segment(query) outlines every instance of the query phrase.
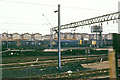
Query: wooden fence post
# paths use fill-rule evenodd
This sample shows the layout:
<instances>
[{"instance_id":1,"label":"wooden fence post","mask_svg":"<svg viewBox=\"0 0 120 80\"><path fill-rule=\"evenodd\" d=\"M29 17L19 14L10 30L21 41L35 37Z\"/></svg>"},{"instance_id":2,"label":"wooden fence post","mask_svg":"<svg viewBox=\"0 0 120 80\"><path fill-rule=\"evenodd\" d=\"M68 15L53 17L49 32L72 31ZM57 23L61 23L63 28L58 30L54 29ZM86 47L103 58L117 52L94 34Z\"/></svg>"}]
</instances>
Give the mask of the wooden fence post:
<instances>
[{"instance_id":1,"label":"wooden fence post","mask_svg":"<svg viewBox=\"0 0 120 80\"><path fill-rule=\"evenodd\" d=\"M109 56L108 54L109 62L109 68L110 66L109 71L110 79L112 80L112 79L116 80L117 78L116 63L116 58L115 51L109 51Z\"/></svg>"}]
</instances>

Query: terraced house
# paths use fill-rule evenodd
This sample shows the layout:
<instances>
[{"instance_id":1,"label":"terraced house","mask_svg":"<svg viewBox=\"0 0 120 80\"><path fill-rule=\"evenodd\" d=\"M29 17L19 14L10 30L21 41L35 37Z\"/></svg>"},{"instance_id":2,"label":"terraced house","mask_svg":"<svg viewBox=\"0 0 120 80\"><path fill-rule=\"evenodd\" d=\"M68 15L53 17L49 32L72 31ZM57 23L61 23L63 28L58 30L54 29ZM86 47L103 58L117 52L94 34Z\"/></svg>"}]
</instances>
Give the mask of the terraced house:
<instances>
[{"instance_id":1,"label":"terraced house","mask_svg":"<svg viewBox=\"0 0 120 80\"><path fill-rule=\"evenodd\" d=\"M0 35L0 39L1 37L2 41L6 41L9 40L7 41L21 40L26 40L30 41L39 40L53 40L51 39L56 40L58 39L58 37L57 33L53 35L53 39L51 34L50 36L49 34L44 36L41 35L43 34L37 33L32 34L28 33L25 33L21 34L17 33L9 34L5 32L1 34ZM96 36L97 36L97 40L99 40L99 36L100 37L98 33L97 35L95 34L81 33L61 33L61 40L82 40L86 41L91 40L96 40ZM110 34L102 34L102 38L103 42L105 40L109 40L107 41L112 40L112 33L108 33Z\"/></svg>"},{"instance_id":2,"label":"terraced house","mask_svg":"<svg viewBox=\"0 0 120 80\"><path fill-rule=\"evenodd\" d=\"M32 34L32 40L42 40L42 35L39 33L34 33L36 34Z\"/></svg>"},{"instance_id":3,"label":"terraced house","mask_svg":"<svg viewBox=\"0 0 120 80\"><path fill-rule=\"evenodd\" d=\"M25 33L21 35L22 40L32 40L32 35L29 33Z\"/></svg>"},{"instance_id":4,"label":"terraced house","mask_svg":"<svg viewBox=\"0 0 120 80\"><path fill-rule=\"evenodd\" d=\"M21 35L18 33L13 33L12 36L13 41L14 40L18 40L21 39Z\"/></svg>"}]
</instances>

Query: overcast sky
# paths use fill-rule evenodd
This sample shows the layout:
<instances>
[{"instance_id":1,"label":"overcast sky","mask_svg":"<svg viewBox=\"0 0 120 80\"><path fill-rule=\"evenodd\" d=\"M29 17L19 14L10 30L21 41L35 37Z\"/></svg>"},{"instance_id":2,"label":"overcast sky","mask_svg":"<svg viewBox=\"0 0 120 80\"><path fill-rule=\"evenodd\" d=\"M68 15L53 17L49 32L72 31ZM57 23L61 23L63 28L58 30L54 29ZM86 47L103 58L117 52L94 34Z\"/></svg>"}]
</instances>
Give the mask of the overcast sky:
<instances>
[{"instance_id":1,"label":"overcast sky","mask_svg":"<svg viewBox=\"0 0 120 80\"><path fill-rule=\"evenodd\" d=\"M13 33L17 32L20 33L24 33L28 32L31 33L40 33L43 35L50 34L50 28L58 26L57 25L57 13L54 13L55 10L57 10L57 5L60 4L61 6L61 24L67 24L73 22L82 21L80 20L88 19L94 17L100 16L102 15L111 13L119 11L118 10L118 1L120 0L0 0L0 33L4 32ZM117 32L117 23L113 24L111 20L107 26L105 21L103 24L104 29L103 33L108 33ZM83 27L76 28L76 32L83 33L90 33L90 28L87 26ZM70 32L74 29L69 29L67 30L62 30L62 32Z\"/></svg>"}]
</instances>

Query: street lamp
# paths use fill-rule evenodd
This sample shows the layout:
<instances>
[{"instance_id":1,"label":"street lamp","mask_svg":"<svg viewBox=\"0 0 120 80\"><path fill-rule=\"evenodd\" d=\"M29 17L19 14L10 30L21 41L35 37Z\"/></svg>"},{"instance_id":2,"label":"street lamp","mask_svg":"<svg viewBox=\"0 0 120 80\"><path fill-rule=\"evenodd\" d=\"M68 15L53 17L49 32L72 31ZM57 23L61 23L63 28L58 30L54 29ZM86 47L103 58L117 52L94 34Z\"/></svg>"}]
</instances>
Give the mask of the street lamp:
<instances>
[{"instance_id":1,"label":"street lamp","mask_svg":"<svg viewBox=\"0 0 120 80\"><path fill-rule=\"evenodd\" d=\"M55 13L58 12L58 67L61 68L61 50L60 37L60 4L58 4L58 10L54 11Z\"/></svg>"}]
</instances>

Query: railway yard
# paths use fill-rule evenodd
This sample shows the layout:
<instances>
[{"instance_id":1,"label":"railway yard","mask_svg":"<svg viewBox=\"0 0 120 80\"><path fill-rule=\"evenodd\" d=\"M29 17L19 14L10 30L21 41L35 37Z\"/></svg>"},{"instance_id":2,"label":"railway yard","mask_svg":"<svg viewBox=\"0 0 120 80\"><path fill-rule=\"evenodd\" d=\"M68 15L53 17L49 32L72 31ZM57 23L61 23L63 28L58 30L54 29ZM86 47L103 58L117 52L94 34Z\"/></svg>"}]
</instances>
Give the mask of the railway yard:
<instances>
[{"instance_id":1,"label":"railway yard","mask_svg":"<svg viewBox=\"0 0 120 80\"><path fill-rule=\"evenodd\" d=\"M58 65L58 58L57 53L47 53L47 55L29 56L11 56L3 57L2 60L2 64L1 63L0 65L2 65L2 76L4 78L47 78L51 79L62 78L70 78L87 79L92 79L102 77L109 77L109 71L108 54L91 54L87 55L85 54L79 55L81 54L70 55L66 55L62 54L61 59L61 66L62 66L59 70Z\"/></svg>"},{"instance_id":2,"label":"railway yard","mask_svg":"<svg viewBox=\"0 0 120 80\"><path fill-rule=\"evenodd\" d=\"M5 80L59 80L110 80L120 80L120 1L113 2L109 1L105 2L105 0L100 2L98 1L88 1L90 0L84 2L80 1L73 1L71 0L67 2L65 1L54 1L56 0L48 1L35 1L29 0L24 2L24 0L22 2L19 0L8 1L0 0L1 6L2 6L1 11L1 20L0 25L1 23L0 44L0 79ZM118 11L115 10L115 5ZM58 3L58 9L56 9ZM56 15L53 13L59 13ZM56 23L58 20L58 26ZM108 4L106 7L106 2Z\"/></svg>"}]
</instances>

